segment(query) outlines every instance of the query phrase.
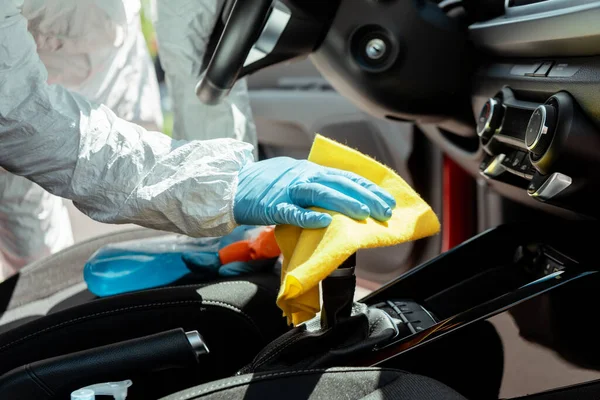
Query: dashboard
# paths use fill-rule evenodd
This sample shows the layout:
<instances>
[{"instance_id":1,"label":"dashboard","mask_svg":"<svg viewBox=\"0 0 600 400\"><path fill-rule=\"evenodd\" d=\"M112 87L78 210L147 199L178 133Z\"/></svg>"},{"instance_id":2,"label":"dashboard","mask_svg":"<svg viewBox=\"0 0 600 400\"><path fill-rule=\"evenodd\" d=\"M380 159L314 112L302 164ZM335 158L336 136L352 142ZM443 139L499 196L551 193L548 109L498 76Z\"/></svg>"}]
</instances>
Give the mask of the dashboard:
<instances>
[{"instance_id":1,"label":"dashboard","mask_svg":"<svg viewBox=\"0 0 600 400\"><path fill-rule=\"evenodd\" d=\"M476 56L471 89L471 105L476 129L466 133L425 125L423 131L472 174L480 176L497 192L514 200L555 213L577 218L599 217L600 209L596 204L596 194L600 188L600 60L600 2L586 0L506 0L501 15L469 25L469 36L475 48Z\"/></svg>"},{"instance_id":2,"label":"dashboard","mask_svg":"<svg viewBox=\"0 0 600 400\"><path fill-rule=\"evenodd\" d=\"M476 76L472 102L477 125L476 131L482 152L478 171L486 180L498 181L527 194L532 200L571 210L584 215L595 216L598 212L595 200L599 182L600 142L599 122L600 100L597 95L600 84L600 58L591 57L572 59L552 59L501 61L493 60L481 66Z\"/></svg>"},{"instance_id":3,"label":"dashboard","mask_svg":"<svg viewBox=\"0 0 600 400\"><path fill-rule=\"evenodd\" d=\"M334 88L368 113L386 119L414 122L425 135L472 175L479 177L498 193L513 200L570 218L600 217L600 209L594 202L600 186L600 35L600 0L448 0L411 2L387 0L339 0L338 7L318 48L311 55L312 61Z\"/></svg>"}]
</instances>

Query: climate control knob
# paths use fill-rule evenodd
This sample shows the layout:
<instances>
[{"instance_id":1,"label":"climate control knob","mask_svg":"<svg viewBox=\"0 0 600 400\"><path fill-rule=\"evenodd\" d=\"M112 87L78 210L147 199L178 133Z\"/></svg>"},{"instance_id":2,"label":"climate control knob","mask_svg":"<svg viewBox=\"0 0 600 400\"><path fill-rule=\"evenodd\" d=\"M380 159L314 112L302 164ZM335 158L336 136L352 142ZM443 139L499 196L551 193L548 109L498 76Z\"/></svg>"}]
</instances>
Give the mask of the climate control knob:
<instances>
[{"instance_id":1,"label":"climate control knob","mask_svg":"<svg viewBox=\"0 0 600 400\"><path fill-rule=\"evenodd\" d=\"M484 105L480 113L477 125L477 135L486 143L501 126L504 110L498 99L490 98Z\"/></svg>"},{"instance_id":2,"label":"climate control knob","mask_svg":"<svg viewBox=\"0 0 600 400\"><path fill-rule=\"evenodd\" d=\"M546 104L536 108L532 115L526 128L525 143L530 152L534 160L539 159L548 150L553 138L556 121L556 108L550 105Z\"/></svg>"}]
</instances>

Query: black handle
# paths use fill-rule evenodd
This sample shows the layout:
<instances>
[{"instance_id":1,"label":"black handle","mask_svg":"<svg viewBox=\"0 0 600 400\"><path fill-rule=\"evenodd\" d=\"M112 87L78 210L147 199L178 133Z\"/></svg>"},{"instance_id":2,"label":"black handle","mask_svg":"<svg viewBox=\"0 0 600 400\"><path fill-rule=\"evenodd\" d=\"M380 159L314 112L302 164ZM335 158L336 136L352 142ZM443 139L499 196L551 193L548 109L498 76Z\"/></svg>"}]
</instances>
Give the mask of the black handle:
<instances>
[{"instance_id":1,"label":"black handle","mask_svg":"<svg viewBox=\"0 0 600 400\"><path fill-rule=\"evenodd\" d=\"M0 399L29 400L51 400L68 397L71 391L93 384L127 379L130 375L162 369L190 367L198 363L196 343L191 343L185 332L181 328L169 331L66 355L43 360L17 368L0 377Z\"/></svg>"},{"instance_id":2,"label":"black handle","mask_svg":"<svg viewBox=\"0 0 600 400\"><path fill-rule=\"evenodd\" d=\"M217 104L226 97L235 83L247 57L254 44L258 40L274 4L274 0L236 0L231 10L228 20L208 66L204 76L196 89L197 96L204 104Z\"/></svg>"}]
</instances>

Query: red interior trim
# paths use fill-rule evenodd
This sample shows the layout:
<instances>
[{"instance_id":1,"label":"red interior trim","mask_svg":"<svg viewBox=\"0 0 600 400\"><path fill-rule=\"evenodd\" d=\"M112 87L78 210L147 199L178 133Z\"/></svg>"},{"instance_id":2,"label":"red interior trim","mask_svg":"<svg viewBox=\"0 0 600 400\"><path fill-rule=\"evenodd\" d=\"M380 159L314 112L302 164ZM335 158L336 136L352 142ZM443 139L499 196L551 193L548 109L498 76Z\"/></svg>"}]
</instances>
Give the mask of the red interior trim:
<instances>
[{"instance_id":1,"label":"red interior trim","mask_svg":"<svg viewBox=\"0 0 600 400\"><path fill-rule=\"evenodd\" d=\"M445 155L443 165L443 202L442 225L442 251L446 251L454 247L473 236L473 218L474 214L473 205L474 190L472 177L450 158Z\"/></svg>"}]
</instances>

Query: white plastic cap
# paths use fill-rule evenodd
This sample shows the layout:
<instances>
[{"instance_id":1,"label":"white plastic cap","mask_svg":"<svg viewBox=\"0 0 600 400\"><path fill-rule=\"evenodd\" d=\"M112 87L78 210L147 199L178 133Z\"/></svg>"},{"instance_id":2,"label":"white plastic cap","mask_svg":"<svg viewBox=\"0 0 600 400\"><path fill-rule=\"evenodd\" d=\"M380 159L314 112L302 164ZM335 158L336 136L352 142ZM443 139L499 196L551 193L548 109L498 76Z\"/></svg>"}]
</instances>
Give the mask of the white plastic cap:
<instances>
[{"instance_id":1,"label":"white plastic cap","mask_svg":"<svg viewBox=\"0 0 600 400\"><path fill-rule=\"evenodd\" d=\"M128 388L133 385L131 380L127 380L120 382L114 382L102 383L88 386L72 393L71 396L71 400L95 400L95 395L104 396L112 396L116 400L126 400L128 392ZM89 397L72 397L75 395L81 396L81 393L85 393Z\"/></svg>"},{"instance_id":2,"label":"white plastic cap","mask_svg":"<svg viewBox=\"0 0 600 400\"><path fill-rule=\"evenodd\" d=\"M71 393L71 400L95 400L95 393L93 390L87 389L81 389Z\"/></svg>"}]
</instances>

